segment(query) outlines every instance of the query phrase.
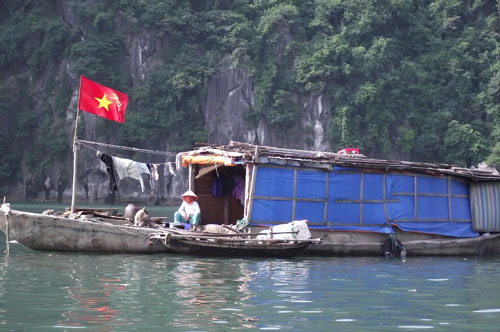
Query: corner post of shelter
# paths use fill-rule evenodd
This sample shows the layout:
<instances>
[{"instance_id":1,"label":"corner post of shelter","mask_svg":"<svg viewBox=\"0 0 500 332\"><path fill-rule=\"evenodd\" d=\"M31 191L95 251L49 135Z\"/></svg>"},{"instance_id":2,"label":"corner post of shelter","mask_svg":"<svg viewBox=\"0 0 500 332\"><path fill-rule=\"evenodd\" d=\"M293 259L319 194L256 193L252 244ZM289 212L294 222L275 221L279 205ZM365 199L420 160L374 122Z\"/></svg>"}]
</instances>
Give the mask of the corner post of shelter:
<instances>
[{"instance_id":1,"label":"corner post of shelter","mask_svg":"<svg viewBox=\"0 0 500 332\"><path fill-rule=\"evenodd\" d=\"M188 169L188 189L193 191L194 193L194 180L193 173L194 171L192 163L190 161Z\"/></svg>"},{"instance_id":2,"label":"corner post of shelter","mask_svg":"<svg viewBox=\"0 0 500 332\"><path fill-rule=\"evenodd\" d=\"M251 177L249 193L246 197L247 203L248 201L248 206L245 217L248 223L252 222L251 221L251 215L253 202L253 198L255 187L257 168L257 164L259 156L259 147L255 145L255 151L253 161L252 173Z\"/></svg>"},{"instance_id":3,"label":"corner post of shelter","mask_svg":"<svg viewBox=\"0 0 500 332\"><path fill-rule=\"evenodd\" d=\"M245 188L244 195L245 199L244 206L244 212L243 216L247 219L248 211L249 194L250 190L250 175L251 173L250 164L248 161L245 166Z\"/></svg>"}]
</instances>

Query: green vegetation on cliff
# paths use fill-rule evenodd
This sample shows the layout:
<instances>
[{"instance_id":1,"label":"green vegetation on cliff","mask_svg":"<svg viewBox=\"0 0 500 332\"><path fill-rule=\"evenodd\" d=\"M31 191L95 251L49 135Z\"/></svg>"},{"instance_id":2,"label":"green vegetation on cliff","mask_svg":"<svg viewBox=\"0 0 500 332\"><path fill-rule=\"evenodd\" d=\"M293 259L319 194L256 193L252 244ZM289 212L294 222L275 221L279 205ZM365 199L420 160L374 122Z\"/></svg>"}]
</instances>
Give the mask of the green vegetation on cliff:
<instances>
[{"instance_id":1,"label":"green vegetation on cliff","mask_svg":"<svg viewBox=\"0 0 500 332\"><path fill-rule=\"evenodd\" d=\"M348 146L360 147L365 155L386 158L396 156L412 160L437 161L469 166L485 160L500 167L500 9L495 1L429 0L425 1L297 0L282 1L244 0L122 0L88 1L13 0L0 3L0 177L0 186L15 180L20 165L40 171L56 159L70 157L70 147L66 113L80 74L130 95L126 124L120 127L108 121L99 122L103 135L118 137L120 143L146 147L164 147L166 141L170 150L189 149L195 141L204 141L206 136L201 104L208 79L227 61L248 71L254 84L254 107L247 112L245 120L265 119L275 130L286 133L300 121L304 99L322 94L330 101L331 122L327 124L327 136L332 149ZM131 39L145 33L155 36L162 45L144 80L132 76L129 70L130 54L127 48Z\"/></svg>"}]
</instances>

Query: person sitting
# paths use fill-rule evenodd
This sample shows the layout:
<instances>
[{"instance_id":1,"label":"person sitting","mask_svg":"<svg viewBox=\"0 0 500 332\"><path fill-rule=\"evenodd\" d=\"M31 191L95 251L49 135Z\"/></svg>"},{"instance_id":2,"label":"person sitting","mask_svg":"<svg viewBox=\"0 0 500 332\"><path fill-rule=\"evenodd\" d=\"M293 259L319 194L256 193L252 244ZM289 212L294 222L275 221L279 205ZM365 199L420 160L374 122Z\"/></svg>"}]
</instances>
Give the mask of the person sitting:
<instances>
[{"instance_id":1,"label":"person sitting","mask_svg":"<svg viewBox=\"0 0 500 332\"><path fill-rule=\"evenodd\" d=\"M198 197L193 191L189 190L184 193L181 197L183 201L177 212L175 212L174 217L174 223L189 223L191 226L191 230L196 231L197 227L200 223L201 219L200 207L197 201Z\"/></svg>"}]
</instances>

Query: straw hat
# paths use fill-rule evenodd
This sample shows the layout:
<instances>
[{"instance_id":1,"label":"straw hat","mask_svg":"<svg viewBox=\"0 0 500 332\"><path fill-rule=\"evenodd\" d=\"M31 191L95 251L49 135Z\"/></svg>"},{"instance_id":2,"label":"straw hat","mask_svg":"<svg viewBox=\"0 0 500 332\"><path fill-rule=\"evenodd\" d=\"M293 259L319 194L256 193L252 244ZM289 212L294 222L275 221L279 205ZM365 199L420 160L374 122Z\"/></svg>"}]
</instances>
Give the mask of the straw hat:
<instances>
[{"instance_id":1,"label":"straw hat","mask_svg":"<svg viewBox=\"0 0 500 332\"><path fill-rule=\"evenodd\" d=\"M189 190L187 191L183 194L182 193L181 197L190 196L195 198L198 199L198 197L193 191Z\"/></svg>"}]
</instances>

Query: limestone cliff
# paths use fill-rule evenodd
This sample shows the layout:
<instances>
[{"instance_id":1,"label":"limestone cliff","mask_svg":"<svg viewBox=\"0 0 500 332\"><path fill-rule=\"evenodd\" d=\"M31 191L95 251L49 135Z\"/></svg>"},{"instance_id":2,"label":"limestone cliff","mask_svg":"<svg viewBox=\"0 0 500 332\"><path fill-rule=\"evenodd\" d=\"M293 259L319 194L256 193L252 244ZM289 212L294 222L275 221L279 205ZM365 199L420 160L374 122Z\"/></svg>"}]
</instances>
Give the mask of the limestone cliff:
<instances>
[{"instance_id":1,"label":"limestone cliff","mask_svg":"<svg viewBox=\"0 0 500 332\"><path fill-rule=\"evenodd\" d=\"M328 99L322 95L292 96L302 110L299 121L285 131L273 127L261 116L249 118L255 107L254 83L247 67L233 64L228 54L208 78L198 98L201 106L208 143L226 144L231 140L293 148L320 150L328 147L325 138L325 125L330 117ZM44 122L56 121L59 130L64 129L61 141L64 146L63 155L53 159L51 164L40 167L29 167L29 153L25 154L19 168L18 180L14 182L8 195L10 200L32 200L70 202L71 196L72 162L73 158L72 147L79 86L78 61L61 53L58 57L52 58L39 75L31 75L27 69L19 69L18 75L29 76L29 90L40 91L31 108L39 119L51 117L58 120L39 120ZM168 202L177 202L180 195L186 188L186 170L181 169L172 175L165 163L174 161L174 157L161 157L144 154L134 154L108 148L80 146L78 151L76 196L79 203L113 203L140 202L146 204L158 204ZM121 41L125 52L116 59L117 67L127 73L132 87L139 87L145 83L150 75L170 61L165 56L171 46L169 35L155 27L141 28L133 27L134 21L123 12L118 12L113 21L114 28L123 32ZM144 162L160 163L160 178L154 188L147 186L143 193L138 181L130 179L120 180L118 193L110 194L108 186L109 178L104 164L96 154L96 150L117 156ZM67 29L73 31L81 43L89 45L95 25L78 14L74 2L57 0L57 17ZM90 141L115 144L121 142L112 135L120 136L122 128L103 129L103 119L80 111L79 138ZM53 103L54 97L62 87L69 88L71 92L63 113L47 114L46 103ZM286 25L281 25L279 31L281 36L273 51L277 62L281 61L287 47L293 38ZM163 137L157 137L153 143L145 148L169 150L170 143ZM33 140L44 134L34 129ZM27 149L36 149L36 144L31 144ZM97 2L88 1L88 5L97 5Z\"/></svg>"},{"instance_id":2,"label":"limestone cliff","mask_svg":"<svg viewBox=\"0 0 500 332\"><path fill-rule=\"evenodd\" d=\"M175 153L191 149L195 142L226 144L231 140L289 148L333 151L347 147L359 147L364 154L374 158L413 160L471 166L487 159L495 166L500 161L498 72L498 11L494 1L480 1L457 6L434 0L419 5L414 2L306 1L268 1L96 0L0 1L0 183L0 197L7 196L11 200L71 200L72 150L80 76L127 94L129 98L124 124L119 124L82 111L77 136L84 140L173 153L167 156L152 155L102 146L80 146L78 158L77 202L134 202L157 204L176 200L186 187L185 169L174 176L163 166L173 161ZM119 157L162 165L158 186L141 191L138 180L123 179L115 196L109 194L107 173L95 150Z\"/></svg>"}]
</instances>

